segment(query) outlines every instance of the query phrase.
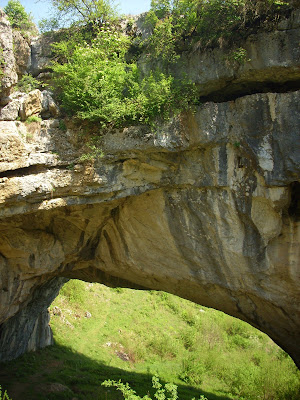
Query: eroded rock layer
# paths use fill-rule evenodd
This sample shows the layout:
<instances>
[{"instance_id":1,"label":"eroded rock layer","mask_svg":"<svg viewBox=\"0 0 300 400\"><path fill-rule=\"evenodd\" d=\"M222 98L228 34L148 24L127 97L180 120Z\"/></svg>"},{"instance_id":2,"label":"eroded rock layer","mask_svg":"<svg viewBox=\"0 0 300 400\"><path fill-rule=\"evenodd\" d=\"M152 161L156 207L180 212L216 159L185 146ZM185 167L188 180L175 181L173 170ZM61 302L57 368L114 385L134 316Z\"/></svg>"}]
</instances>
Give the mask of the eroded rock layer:
<instances>
[{"instance_id":1,"label":"eroded rock layer","mask_svg":"<svg viewBox=\"0 0 300 400\"><path fill-rule=\"evenodd\" d=\"M250 323L268 334L300 364L299 261L300 236L299 219L299 160L299 92L291 84L288 92L243 94L231 101L204 103L193 113L186 113L157 128L133 127L106 133L99 144L104 156L93 162L78 162L85 150L85 141L79 128L71 122L52 118L59 114L54 102L55 115L49 111L50 93L37 93L14 96L2 111L13 101L18 100L18 116L29 103L31 115L48 115L43 121L29 123L4 118L0 125L0 360L12 359L25 351L52 343L46 310L66 278L74 278L116 286L164 290L207 306L216 308ZM296 82L300 73L297 61L283 63L280 54L275 52L268 70L280 66L281 81L285 73L286 82ZM295 17L292 25L285 25L298 38ZM291 42L290 47L298 51L297 43Z\"/></svg>"}]
</instances>

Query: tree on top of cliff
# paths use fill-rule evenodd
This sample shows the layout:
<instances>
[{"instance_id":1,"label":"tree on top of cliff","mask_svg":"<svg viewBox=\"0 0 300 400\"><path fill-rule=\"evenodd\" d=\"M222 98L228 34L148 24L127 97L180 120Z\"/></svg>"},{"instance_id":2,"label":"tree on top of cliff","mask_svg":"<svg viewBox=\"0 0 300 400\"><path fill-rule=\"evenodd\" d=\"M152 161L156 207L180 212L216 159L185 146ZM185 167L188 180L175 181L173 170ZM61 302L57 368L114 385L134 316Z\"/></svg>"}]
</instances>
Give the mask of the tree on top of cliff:
<instances>
[{"instance_id":1,"label":"tree on top of cliff","mask_svg":"<svg viewBox=\"0 0 300 400\"><path fill-rule=\"evenodd\" d=\"M114 4L114 0L51 0L52 5L55 11L56 20L61 21L65 24L79 24L81 25L92 24L92 26L101 26L107 22L115 19L117 15L116 8Z\"/></svg>"},{"instance_id":2,"label":"tree on top of cliff","mask_svg":"<svg viewBox=\"0 0 300 400\"><path fill-rule=\"evenodd\" d=\"M24 6L17 0L9 0L6 6L5 8L4 6L4 11L8 17L12 27L16 29L23 30L29 30L36 29L36 28L32 20L32 16L26 12Z\"/></svg>"}]
</instances>

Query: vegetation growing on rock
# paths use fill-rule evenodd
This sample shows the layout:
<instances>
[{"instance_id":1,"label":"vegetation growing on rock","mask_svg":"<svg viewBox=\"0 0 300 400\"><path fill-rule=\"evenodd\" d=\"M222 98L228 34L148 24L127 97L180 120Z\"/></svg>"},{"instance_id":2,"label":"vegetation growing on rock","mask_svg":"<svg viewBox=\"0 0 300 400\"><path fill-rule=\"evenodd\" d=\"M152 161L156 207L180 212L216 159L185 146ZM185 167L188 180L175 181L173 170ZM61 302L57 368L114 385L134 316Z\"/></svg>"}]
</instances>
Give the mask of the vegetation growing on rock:
<instances>
[{"instance_id":1,"label":"vegetation growing on rock","mask_svg":"<svg viewBox=\"0 0 300 400\"><path fill-rule=\"evenodd\" d=\"M230 43L237 47L230 51L233 58L239 65L248 59L244 49L237 45L242 39L259 28L269 29L275 26L281 16L287 15L291 10L289 2L278 0L266 0L255 2L248 0L232 0L228 1L216 0L207 1L199 0L188 1L152 0L150 11L145 18L145 26L152 32L144 40L134 34L126 35L116 21L114 13L108 12L109 2L96 2L97 6L92 13L88 4L84 10L81 2L53 1L58 11L67 10L76 11L81 16L78 28L78 17L70 29L80 33L70 37L54 46L58 58L54 65L54 85L59 92L62 104L66 112L74 115L80 119L99 123L101 127L108 126L118 127L136 123L151 124L158 118L167 119L172 115L184 110L197 102L195 86L184 76L178 76L172 65L186 51L193 51L194 47L223 46ZM145 58L150 67L145 66ZM88 23L82 27L82 22Z\"/></svg>"},{"instance_id":2,"label":"vegetation growing on rock","mask_svg":"<svg viewBox=\"0 0 300 400\"><path fill-rule=\"evenodd\" d=\"M193 90L193 86L186 81L180 81L158 69L143 75L136 62L126 62L126 54L130 45L130 39L117 29L113 27L106 26L101 28L95 39L88 45L77 45L73 52L68 58L68 62L63 64L58 63L54 64L55 79L54 77L55 86L60 89L60 98L65 110L69 113L74 114L80 119L99 122L103 126L121 126L139 123L151 123L157 116L168 117L173 112L186 107L188 103L189 92Z\"/></svg>"},{"instance_id":3,"label":"vegetation growing on rock","mask_svg":"<svg viewBox=\"0 0 300 400\"><path fill-rule=\"evenodd\" d=\"M4 6L4 11L7 15L10 22L13 28L24 31L34 31L36 30L31 15L27 13L23 5L17 0L9 0L6 6L5 8Z\"/></svg>"}]
</instances>

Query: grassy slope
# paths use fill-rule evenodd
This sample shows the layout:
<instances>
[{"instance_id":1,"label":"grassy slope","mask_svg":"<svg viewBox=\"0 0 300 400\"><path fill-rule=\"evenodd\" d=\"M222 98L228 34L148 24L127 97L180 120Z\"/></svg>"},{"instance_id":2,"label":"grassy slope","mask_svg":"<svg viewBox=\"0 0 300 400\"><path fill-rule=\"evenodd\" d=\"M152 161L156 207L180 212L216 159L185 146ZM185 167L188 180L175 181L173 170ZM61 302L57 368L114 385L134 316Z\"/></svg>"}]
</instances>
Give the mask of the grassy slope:
<instances>
[{"instance_id":1,"label":"grassy slope","mask_svg":"<svg viewBox=\"0 0 300 400\"><path fill-rule=\"evenodd\" d=\"M157 373L163 381L177 384L180 399L190 399L204 394L208 399L262 399L295 400L300 398L300 376L293 363L286 354L273 343L268 337L245 323L214 310L205 308L162 292L146 292L123 289L110 289L98 284L90 284L78 281L70 281L63 289L60 295L51 306L52 322L56 345L34 354L28 354L15 361L5 364L0 379L3 388L7 388L13 400L40 399L95 399L116 400L122 398L114 390L102 387L101 382L106 379L120 379L127 382L142 396L151 390L151 376ZM60 383L70 388L72 392L51 392L53 382ZM84 315L87 311L92 315L89 319Z\"/></svg>"}]
</instances>

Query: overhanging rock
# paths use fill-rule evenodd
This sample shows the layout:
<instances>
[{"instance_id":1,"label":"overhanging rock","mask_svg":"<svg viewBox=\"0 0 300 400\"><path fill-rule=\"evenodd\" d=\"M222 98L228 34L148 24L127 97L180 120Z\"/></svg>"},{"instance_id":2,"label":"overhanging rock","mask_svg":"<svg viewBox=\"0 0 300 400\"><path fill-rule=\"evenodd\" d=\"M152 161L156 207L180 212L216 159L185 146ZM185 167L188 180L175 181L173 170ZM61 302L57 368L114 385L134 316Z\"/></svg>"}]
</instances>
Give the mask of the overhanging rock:
<instances>
[{"instance_id":1,"label":"overhanging rock","mask_svg":"<svg viewBox=\"0 0 300 400\"><path fill-rule=\"evenodd\" d=\"M85 142L79 127L67 120L65 126L56 118L28 124L18 121L0 121L0 360L15 358L26 350L41 347L51 342L46 310L65 279L74 278L116 286L163 290L222 311L244 320L270 335L300 366L299 259L300 238L299 217L299 168L300 162L299 139L299 91L289 86L288 91L245 95L240 90L234 100L204 103L193 113L182 114L168 123L151 130L147 127L133 127L109 132L98 142L104 156L93 162L77 162L84 151ZM287 77L299 67L295 60L285 68ZM27 330L21 344L18 339L25 326ZM277 65L281 65L281 74L285 71L280 58Z\"/></svg>"}]
</instances>

